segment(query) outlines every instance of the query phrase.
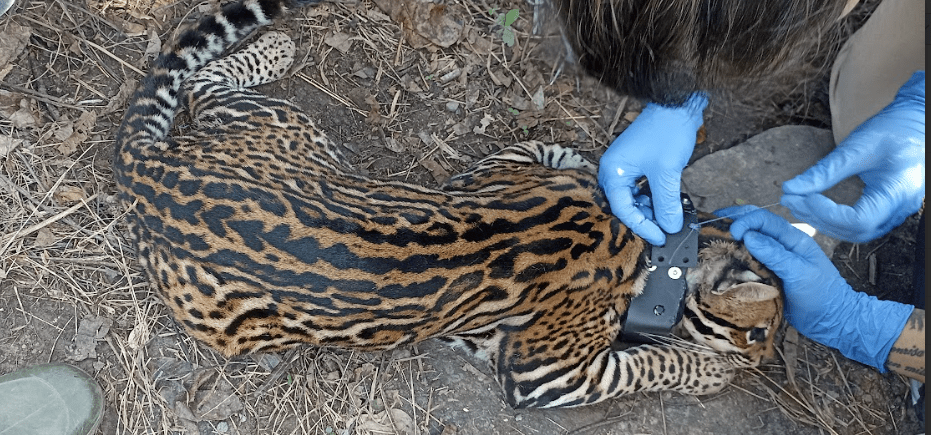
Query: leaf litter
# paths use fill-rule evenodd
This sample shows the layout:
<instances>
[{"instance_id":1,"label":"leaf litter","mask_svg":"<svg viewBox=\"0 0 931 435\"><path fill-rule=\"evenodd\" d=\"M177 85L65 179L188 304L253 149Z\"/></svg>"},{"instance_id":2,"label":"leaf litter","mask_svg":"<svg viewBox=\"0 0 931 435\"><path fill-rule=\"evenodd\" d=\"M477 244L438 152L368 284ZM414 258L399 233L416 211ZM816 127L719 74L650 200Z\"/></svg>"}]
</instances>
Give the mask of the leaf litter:
<instances>
[{"instance_id":1,"label":"leaf litter","mask_svg":"<svg viewBox=\"0 0 931 435\"><path fill-rule=\"evenodd\" d=\"M785 351L787 357L754 373L742 373L735 385L718 398L667 397L662 413L658 395L638 395L578 411L512 411L505 406L492 378L474 374L485 366L428 344L379 354L304 347L276 362L272 356L226 359L181 333L138 270L121 218L125 211L115 202L111 168L112 140L126 102L147 64L190 15L212 10L219 2L106 0L86 2L25 2L0 19L0 295L0 320L11 327L0 339L0 373L51 360L70 359L95 375L109 401L102 433L290 433L359 434L376 433L565 433L591 427L591 433L660 432L671 407L711 407L716 400L756 403L768 420L782 414L798 428L833 433L894 433L910 424L900 404L904 387L899 380L860 367L801 337ZM642 105L613 94L562 62L567 56L557 35L530 33L531 21L540 11L518 0L394 1L351 0L329 3L298 13L295 19L274 25L297 40L304 67L264 90L305 106L327 132L356 149L355 165L373 175L435 186L481 157L518 140L535 139L578 147L595 160L617 133L634 120ZM366 89L358 103L347 98L353 89ZM22 60L27 56L35 57L37 75ZM648 414L660 419L653 423L638 417ZM506 26L514 40L502 40ZM176 122L184 129L184 114Z\"/></svg>"}]
</instances>

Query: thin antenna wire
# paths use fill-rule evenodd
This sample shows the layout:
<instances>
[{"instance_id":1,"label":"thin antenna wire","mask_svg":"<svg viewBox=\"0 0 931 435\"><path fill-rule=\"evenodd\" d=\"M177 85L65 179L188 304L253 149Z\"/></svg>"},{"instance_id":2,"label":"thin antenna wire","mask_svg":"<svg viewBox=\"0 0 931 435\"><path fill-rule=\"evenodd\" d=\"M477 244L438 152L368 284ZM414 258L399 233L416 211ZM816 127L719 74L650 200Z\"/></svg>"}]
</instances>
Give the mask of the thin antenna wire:
<instances>
[{"instance_id":1,"label":"thin antenna wire","mask_svg":"<svg viewBox=\"0 0 931 435\"><path fill-rule=\"evenodd\" d=\"M708 220L701 222L690 224L687 226L690 228L690 232L682 240L673 252L670 258L670 262L673 259L678 251L683 245L688 238L691 233L698 230L700 226L705 224L723 219L728 218L739 216L746 214L752 211L745 212L730 216L724 216L713 219ZM765 209L779 204L778 202L764 206L758 208L760 209Z\"/></svg>"},{"instance_id":2,"label":"thin antenna wire","mask_svg":"<svg viewBox=\"0 0 931 435\"><path fill-rule=\"evenodd\" d=\"M673 252L669 259L671 263L674 259L676 254L678 251L688 239L688 238L692 233L696 231L696 228L690 226L690 230L688 234L681 240L679 244Z\"/></svg>"},{"instance_id":3,"label":"thin antenna wire","mask_svg":"<svg viewBox=\"0 0 931 435\"><path fill-rule=\"evenodd\" d=\"M692 224L688 226L694 230L698 229L702 225L727 218L731 218L743 215L749 213L750 211L746 212L728 216L724 216ZM764 206L758 208L760 209L764 209L772 207L781 204L778 202Z\"/></svg>"}]
</instances>

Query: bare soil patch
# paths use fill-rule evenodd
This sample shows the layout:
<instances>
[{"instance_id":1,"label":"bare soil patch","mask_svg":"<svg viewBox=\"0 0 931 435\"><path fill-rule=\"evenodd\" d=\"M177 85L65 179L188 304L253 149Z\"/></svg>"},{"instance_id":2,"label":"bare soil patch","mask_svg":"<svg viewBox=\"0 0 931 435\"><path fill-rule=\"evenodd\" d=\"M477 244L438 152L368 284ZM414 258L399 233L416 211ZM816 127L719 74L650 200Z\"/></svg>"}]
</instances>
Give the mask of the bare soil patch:
<instances>
[{"instance_id":1,"label":"bare soil patch","mask_svg":"<svg viewBox=\"0 0 931 435\"><path fill-rule=\"evenodd\" d=\"M70 361L94 375L106 393L107 412L99 433L417 434L530 433L782 434L787 433L885 434L918 432L913 412L906 405L906 384L900 376L882 375L801 337L784 340L777 360L755 371L747 372L721 394L698 398L669 393L634 395L596 406L569 410L511 410L483 365L433 342L384 353L362 353L307 347L285 354L225 359L179 332L139 271L122 222L111 173L114 131L121 118L127 96L156 52L184 22L215 8L217 2L116 0L20 0L0 21L0 374L47 361ZM288 33L299 47L296 65L288 77L261 90L303 106L334 139L350 145L357 170L379 177L435 185L487 154L519 140L536 139L575 146L596 161L613 138L635 118L643 103L615 94L572 68L554 23L546 21L534 32L534 4L516 0L460 0L447 2L461 20L462 33L450 47L410 40L403 35L420 22L393 19L372 0L328 3L294 13L272 28ZM827 125L823 69L815 68L760 86L760 95L719 99L708 112L705 137L694 158L727 148L768 127L793 122ZM871 246L841 245L836 256L840 270L860 290L906 293L913 263L901 253L914 251L914 220ZM862 5L819 55L829 59L833 45L862 21L877 2ZM873 261L884 278L893 276L890 286L870 286L869 263ZM502 19L513 8L519 12L511 24Z\"/></svg>"}]
</instances>

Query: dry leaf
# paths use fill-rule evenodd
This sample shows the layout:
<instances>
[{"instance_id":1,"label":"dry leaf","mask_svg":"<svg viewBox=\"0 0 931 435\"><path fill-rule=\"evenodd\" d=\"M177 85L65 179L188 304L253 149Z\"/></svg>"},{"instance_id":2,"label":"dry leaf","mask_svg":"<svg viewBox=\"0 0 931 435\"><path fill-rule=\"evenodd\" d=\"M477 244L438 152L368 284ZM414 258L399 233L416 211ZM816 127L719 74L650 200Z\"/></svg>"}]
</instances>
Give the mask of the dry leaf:
<instances>
[{"instance_id":1,"label":"dry leaf","mask_svg":"<svg viewBox=\"0 0 931 435\"><path fill-rule=\"evenodd\" d=\"M39 230L36 236L34 244L37 247L47 247L53 245L60 239L54 235L50 228L46 227Z\"/></svg>"},{"instance_id":2,"label":"dry leaf","mask_svg":"<svg viewBox=\"0 0 931 435\"><path fill-rule=\"evenodd\" d=\"M124 20L120 23L123 31L127 36L133 37L145 34L146 29L144 25L134 22Z\"/></svg>"},{"instance_id":3,"label":"dry leaf","mask_svg":"<svg viewBox=\"0 0 931 435\"><path fill-rule=\"evenodd\" d=\"M23 129L36 127L38 123L38 118L34 115L34 111L30 99L24 98L19 101L19 109L11 115L10 114L9 120L13 123L16 128Z\"/></svg>"},{"instance_id":4,"label":"dry leaf","mask_svg":"<svg viewBox=\"0 0 931 435\"><path fill-rule=\"evenodd\" d=\"M0 89L0 115L8 118L19 109L19 102L22 97L22 94L15 94L11 92Z\"/></svg>"},{"instance_id":5,"label":"dry leaf","mask_svg":"<svg viewBox=\"0 0 931 435\"><path fill-rule=\"evenodd\" d=\"M373 124L376 124L383 121L380 110L380 105L375 96L370 94L363 100L368 106L368 110L367 121Z\"/></svg>"},{"instance_id":6,"label":"dry leaf","mask_svg":"<svg viewBox=\"0 0 931 435\"><path fill-rule=\"evenodd\" d=\"M90 134L92 129L96 124L97 112L92 110L83 112L79 118L74 124L74 132L58 146L58 150L64 155L69 155L75 152L80 144L84 142Z\"/></svg>"},{"instance_id":7,"label":"dry leaf","mask_svg":"<svg viewBox=\"0 0 931 435\"><path fill-rule=\"evenodd\" d=\"M470 26L467 36L467 41L476 54L483 55L490 53L493 48L493 43L488 39L482 36L476 28Z\"/></svg>"},{"instance_id":8,"label":"dry leaf","mask_svg":"<svg viewBox=\"0 0 931 435\"><path fill-rule=\"evenodd\" d=\"M531 98L531 101L537 110L543 110L545 103L545 99L543 87L541 85L537 90Z\"/></svg>"},{"instance_id":9,"label":"dry leaf","mask_svg":"<svg viewBox=\"0 0 931 435\"><path fill-rule=\"evenodd\" d=\"M324 43L336 49L345 55L350 50L352 43L352 39L351 35L341 32L337 32L330 35L324 39Z\"/></svg>"},{"instance_id":10,"label":"dry leaf","mask_svg":"<svg viewBox=\"0 0 931 435\"><path fill-rule=\"evenodd\" d=\"M244 405L228 381L222 379L210 390L200 390L195 393L195 399L196 405L193 410L196 417L196 421L209 421L224 420L244 409Z\"/></svg>"},{"instance_id":11,"label":"dry leaf","mask_svg":"<svg viewBox=\"0 0 931 435\"><path fill-rule=\"evenodd\" d=\"M396 153L400 153L404 151L404 147L396 140L392 137L385 137L385 147L392 151Z\"/></svg>"},{"instance_id":12,"label":"dry leaf","mask_svg":"<svg viewBox=\"0 0 931 435\"><path fill-rule=\"evenodd\" d=\"M527 88L540 87L544 86L547 82L538 68L537 68L531 64L529 65L523 66L524 72L521 80ZM541 90L538 92L542 92L542 88Z\"/></svg>"},{"instance_id":13,"label":"dry leaf","mask_svg":"<svg viewBox=\"0 0 931 435\"><path fill-rule=\"evenodd\" d=\"M13 63L8 63L3 66L0 70L0 81L2 81L9 73L13 69L14 65Z\"/></svg>"},{"instance_id":14,"label":"dry leaf","mask_svg":"<svg viewBox=\"0 0 931 435\"><path fill-rule=\"evenodd\" d=\"M74 341L69 350L69 358L75 361L81 361L88 358L97 358L95 347L97 342L103 339L107 334L112 323L110 319L93 315L85 317L80 321L78 329L74 337Z\"/></svg>"},{"instance_id":15,"label":"dry leaf","mask_svg":"<svg viewBox=\"0 0 931 435\"><path fill-rule=\"evenodd\" d=\"M469 117L456 123L450 127L450 130L454 136L459 136L463 135L472 131L471 123Z\"/></svg>"},{"instance_id":16,"label":"dry leaf","mask_svg":"<svg viewBox=\"0 0 931 435\"><path fill-rule=\"evenodd\" d=\"M63 141L70 137L74 132L74 124L72 121L65 119L65 120L57 124L53 130L53 135L58 141Z\"/></svg>"},{"instance_id":17,"label":"dry leaf","mask_svg":"<svg viewBox=\"0 0 931 435\"><path fill-rule=\"evenodd\" d=\"M434 144L433 139L430 134L429 134L425 131L421 131L417 133L418 138L429 148L431 148Z\"/></svg>"},{"instance_id":18,"label":"dry leaf","mask_svg":"<svg viewBox=\"0 0 931 435\"><path fill-rule=\"evenodd\" d=\"M76 186L60 185L54 194L56 200L62 203L72 203L80 201L86 198L84 190Z\"/></svg>"},{"instance_id":19,"label":"dry leaf","mask_svg":"<svg viewBox=\"0 0 931 435\"><path fill-rule=\"evenodd\" d=\"M0 135L0 158L4 157L7 155L24 142L24 139L15 139L9 136L4 135Z\"/></svg>"},{"instance_id":20,"label":"dry leaf","mask_svg":"<svg viewBox=\"0 0 931 435\"><path fill-rule=\"evenodd\" d=\"M4 72L0 77L1 81L8 72L6 66L12 66L12 61L18 57L27 45L32 33L32 28L27 26L23 26L8 21L4 27L3 32L0 32L0 65L4 66Z\"/></svg>"},{"instance_id":21,"label":"dry leaf","mask_svg":"<svg viewBox=\"0 0 931 435\"><path fill-rule=\"evenodd\" d=\"M489 114L485 113L483 117L480 121L480 126L473 127L473 133L478 134L485 134L486 129L491 123L494 120Z\"/></svg>"},{"instance_id":22,"label":"dry leaf","mask_svg":"<svg viewBox=\"0 0 931 435\"><path fill-rule=\"evenodd\" d=\"M63 46L67 46L69 48L69 52L77 56L83 56L83 50L81 46L81 40L75 36L69 33L63 33L61 38Z\"/></svg>"},{"instance_id":23,"label":"dry leaf","mask_svg":"<svg viewBox=\"0 0 931 435\"><path fill-rule=\"evenodd\" d=\"M517 117L518 125L522 127L532 128L538 125L540 121L541 113L532 111L525 111L520 113Z\"/></svg>"},{"instance_id":24,"label":"dry leaf","mask_svg":"<svg viewBox=\"0 0 931 435\"><path fill-rule=\"evenodd\" d=\"M434 179L438 184L442 184L446 182L450 177L449 172L438 163L431 157L420 162L422 166L423 166L429 170Z\"/></svg>"},{"instance_id":25,"label":"dry leaf","mask_svg":"<svg viewBox=\"0 0 931 435\"><path fill-rule=\"evenodd\" d=\"M464 160L462 156L443 140L438 137L435 133L431 133L431 137L434 143L436 143L446 156L453 159L462 161Z\"/></svg>"},{"instance_id":26,"label":"dry leaf","mask_svg":"<svg viewBox=\"0 0 931 435\"><path fill-rule=\"evenodd\" d=\"M707 134L705 126L705 124L702 124L696 134L696 144L702 144L706 140Z\"/></svg>"},{"instance_id":27,"label":"dry leaf","mask_svg":"<svg viewBox=\"0 0 931 435\"><path fill-rule=\"evenodd\" d=\"M128 346L134 351L142 348L148 340L149 332L147 323L143 321L139 321L134 327L130 333L128 339Z\"/></svg>"},{"instance_id":28,"label":"dry leaf","mask_svg":"<svg viewBox=\"0 0 931 435\"><path fill-rule=\"evenodd\" d=\"M366 17L374 21L381 21L386 22L391 20L391 18L383 13L377 10L373 9L366 9Z\"/></svg>"},{"instance_id":29,"label":"dry leaf","mask_svg":"<svg viewBox=\"0 0 931 435\"><path fill-rule=\"evenodd\" d=\"M404 411L399 409L387 409L388 412L399 434L411 435L415 433L415 427L413 419Z\"/></svg>"},{"instance_id":30,"label":"dry leaf","mask_svg":"<svg viewBox=\"0 0 931 435\"><path fill-rule=\"evenodd\" d=\"M147 33L148 39L147 46L144 52L141 62L145 62L146 58L153 58L159 54L161 50L162 44L157 32L153 29L150 28Z\"/></svg>"},{"instance_id":31,"label":"dry leaf","mask_svg":"<svg viewBox=\"0 0 931 435\"><path fill-rule=\"evenodd\" d=\"M415 428L413 420L407 413L399 409L390 409L374 414L364 414L359 417L357 425L357 430L368 431L375 433L381 433L407 435L411 435L415 433Z\"/></svg>"},{"instance_id":32,"label":"dry leaf","mask_svg":"<svg viewBox=\"0 0 931 435\"><path fill-rule=\"evenodd\" d=\"M128 79L122 83L116 95L111 98L109 103L102 111L101 115L105 115L113 112L119 109L122 109L129 96L135 91L138 82L134 79Z\"/></svg>"},{"instance_id":33,"label":"dry leaf","mask_svg":"<svg viewBox=\"0 0 931 435\"><path fill-rule=\"evenodd\" d=\"M408 92L415 93L420 93L425 92L416 80L412 78L410 74L406 74L401 77L400 81L402 85Z\"/></svg>"},{"instance_id":34,"label":"dry leaf","mask_svg":"<svg viewBox=\"0 0 931 435\"><path fill-rule=\"evenodd\" d=\"M512 78L506 70L500 69L496 72L493 72L490 66L487 70L489 76L496 85L506 87L504 88L510 87L512 82Z\"/></svg>"},{"instance_id":35,"label":"dry leaf","mask_svg":"<svg viewBox=\"0 0 931 435\"><path fill-rule=\"evenodd\" d=\"M509 106L514 109L521 111L528 110L530 107L530 101L523 97L523 90L508 90L508 92L502 97L502 101Z\"/></svg>"}]
</instances>

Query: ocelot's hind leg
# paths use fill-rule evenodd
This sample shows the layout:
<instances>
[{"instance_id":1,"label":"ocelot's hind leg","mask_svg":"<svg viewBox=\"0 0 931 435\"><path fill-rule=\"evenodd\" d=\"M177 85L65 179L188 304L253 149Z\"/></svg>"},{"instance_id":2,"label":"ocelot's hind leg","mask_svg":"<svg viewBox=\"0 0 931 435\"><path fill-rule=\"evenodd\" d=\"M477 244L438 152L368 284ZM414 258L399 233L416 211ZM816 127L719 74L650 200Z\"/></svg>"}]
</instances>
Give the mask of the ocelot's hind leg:
<instances>
[{"instance_id":1,"label":"ocelot's hind leg","mask_svg":"<svg viewBox=\"0 0 931 435\"><path fill-rule=\"evenodd\" d=\"M270 97L248 88L275 81L283 77L294 60L295 45L285 33L269 32L239 51L209 63L185 83L189 110L199 129L196 134L209 137L214 157L220 155L236 160L242 151L239 143L261 144L262 151L269 153L269 158L276 160L279 167L288 167L295 173L311 167L318 168L326 167L344 171L349 167L343 147L332 142L299 107L286 100ZM272 142L266 138L270 134L278 135L278 140ZM230 140L215 140L222 135Z\"/></svg>"},{"instance_id":2,"label":"ocelot's hind leg","mask_svg":"<svg viewBox=\"0 0 931 435\"><path fill-rule=\"evenodd\" d=\"M195 120L202 125L222 125L248 114L250 109L249 105L237 107L234 103L242 103L248 100L258 100L264 103L275 101L248 88L272 82L283 77L294 60L295 46L288 36L280 32L268 32L242 50L209 63L184 84L188 100L188 108Z\"/></svg>"}]
</instances>

